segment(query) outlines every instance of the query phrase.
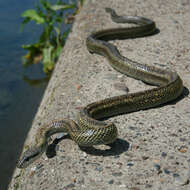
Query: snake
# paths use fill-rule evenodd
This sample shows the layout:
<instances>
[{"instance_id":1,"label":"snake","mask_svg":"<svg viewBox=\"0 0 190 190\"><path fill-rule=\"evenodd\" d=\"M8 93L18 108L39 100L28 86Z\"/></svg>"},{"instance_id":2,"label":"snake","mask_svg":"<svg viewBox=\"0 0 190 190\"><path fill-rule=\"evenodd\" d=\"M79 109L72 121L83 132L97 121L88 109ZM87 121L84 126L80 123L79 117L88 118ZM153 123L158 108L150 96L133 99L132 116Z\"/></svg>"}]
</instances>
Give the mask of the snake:
<instances>
[{"instance_id":1,"label":"snake","mask_svg":"<svg viewBox=\"0 0 190 190\"><path fill-rule=\"evenodd\" d=\"M54 120L46 124L39 127L35 135L35 143L29 147L27 149L23 154L17 164L17 168L25 168L32 163L46 151L50 137L56 133L67 133L73 141L75 141L80 147L87 147L96 145L113 143L118 138L118 131L115 124L106 120L108 118L122 114L143 110L156 107L177 99L183 93L183 82L179 75L174 70L160 68L153 66L136 62L121 55L117 47L109 42L111 40L136 38L149 36L155 34L157 30L155 22L152 20L144 17L136 16L119 16L113 8L105 8L105 11L110 14L112 21L118 23L130 23L132 26L105 29L91 33L86 40L86 45L89 52L104 56L115 70L129 77L142 81L147 84L155 86L154 88L134 93L127 93L123 95L115 96L91 103L79 110L76 122L71 119L64 119Z\"/></svg>"}]
</instances>

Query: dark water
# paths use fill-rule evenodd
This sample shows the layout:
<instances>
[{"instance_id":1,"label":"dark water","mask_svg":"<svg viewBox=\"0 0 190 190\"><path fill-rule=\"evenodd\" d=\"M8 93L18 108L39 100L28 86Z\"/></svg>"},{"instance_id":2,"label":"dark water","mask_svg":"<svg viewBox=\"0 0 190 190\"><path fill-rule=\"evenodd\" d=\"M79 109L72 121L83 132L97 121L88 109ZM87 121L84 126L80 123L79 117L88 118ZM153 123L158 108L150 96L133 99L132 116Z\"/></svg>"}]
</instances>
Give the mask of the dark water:
<instances>
[{"instance_id":1,"label":"dark water","mask_svg":"<svg viewBox=\"0 0 190 190\"><path fill-rule=\"evenodd\" d=\"M9 183L15 167L15 164L20 154L24 142L31 125L31 123L36 112L41 99L48 82L44 80L40 83L34 83L35 85L29 84L27 78L34 79L41 79L45 77L43 73L41 64L33 65L25 69L21 63L21 58L26 52L21 47L22 44L28 44L38 39L41 30L34 24L28 24L22 33L19 31L22 18L20 16L24 10L34 8L34 3L38 0L24 0L20 1L16 0L0 0L0 190L6 190Z\"/></svg>"}]
</instances>

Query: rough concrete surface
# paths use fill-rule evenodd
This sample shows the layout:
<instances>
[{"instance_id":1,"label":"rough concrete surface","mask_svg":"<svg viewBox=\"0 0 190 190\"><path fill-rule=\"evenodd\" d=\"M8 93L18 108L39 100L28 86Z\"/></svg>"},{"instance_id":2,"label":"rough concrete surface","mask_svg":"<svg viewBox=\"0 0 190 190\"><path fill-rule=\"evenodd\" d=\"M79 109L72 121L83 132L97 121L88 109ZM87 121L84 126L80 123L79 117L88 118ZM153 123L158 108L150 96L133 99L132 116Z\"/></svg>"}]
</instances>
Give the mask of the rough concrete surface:
<instances>
[{"instance_id":1,"label":"rough concrete surface","mask_svg":"<svg viewBox=\"0 0 190 190\"><path fill-rule=\"evenodd\" d=\"M66 118L76 119L76 115L79 108L95 101L116 95L123 94L129 89L129 92L134 92L146 89L151 87L139 81L124 76L112 69L105 58L94 54L89 54L86 48L85 41L86 37L93 31L105 28L118 27L117 24L112 23L109 15L105 13L104 8L109 7L113 8L122 15L137 15L147 17L153 19L160 30L159 34L150 37L135 39L115 41L113 43L117 45L122 54L138 62L157 65L159 67L168 67L177 71L183 80L185 88L184 93L178 100L169 104L156 108L115 117L110 119L117 125L119 132L119 138L112 147L103 146L95 147L100 149L87 149L86 152L81 150L74 142L69 139L65 139L58 142L54 140L48 149L56 150L56 155L51 158L47 158L48 152L41 157L41 158L24 170L16 169L11 183L9 189L30 190L93 190L97 189L106 190L126 189L133 190L153 189L156 190L190 190L190 97L188 93L190 86L190 26L189 22L190 18L190 0L103 0L99 1L91 0L86 0L84 5L81 11L77 17L62 54L58 62L34 121L25 144L31 144L36 130L42 124L48 122L53 119Z\"/></svg>"}]
</instances>

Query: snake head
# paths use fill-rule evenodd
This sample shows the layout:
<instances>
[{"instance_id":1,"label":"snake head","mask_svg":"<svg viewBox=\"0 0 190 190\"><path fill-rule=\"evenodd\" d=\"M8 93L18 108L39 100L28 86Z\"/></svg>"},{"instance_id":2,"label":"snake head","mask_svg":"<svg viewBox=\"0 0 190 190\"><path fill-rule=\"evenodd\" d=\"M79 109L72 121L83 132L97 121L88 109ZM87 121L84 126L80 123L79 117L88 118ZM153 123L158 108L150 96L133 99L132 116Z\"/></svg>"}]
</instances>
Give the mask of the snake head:
<instances>
[{"instance_id":1,"label":"snake head","mask_svg":"<svg viewBox=\"0 0 190 190\"><path fill-rule=\"evenodd\" d=\"M17 168L25 168L30 164L40 157L43 152L42 150L41 152L41 149L37 147L33 147L28 149L23 153L23 154L21 158L18 162L17 164Z\"/></svg>"}]
</instances>

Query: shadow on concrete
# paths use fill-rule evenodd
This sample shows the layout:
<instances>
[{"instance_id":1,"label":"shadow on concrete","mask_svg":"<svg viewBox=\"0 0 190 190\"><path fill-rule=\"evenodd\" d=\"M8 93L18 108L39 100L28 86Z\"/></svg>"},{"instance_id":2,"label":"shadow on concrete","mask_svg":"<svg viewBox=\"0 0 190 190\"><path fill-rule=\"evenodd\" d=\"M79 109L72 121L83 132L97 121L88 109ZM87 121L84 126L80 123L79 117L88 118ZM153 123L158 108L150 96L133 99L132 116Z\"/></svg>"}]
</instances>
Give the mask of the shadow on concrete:
<instances>
[{"instance_id":1,"label":"shadow on concrete","mask_svg":"<svg viewBox=\"0 0 190 190\"><path fill-rule=\"evenodd\" d=\"M117 138L115 142L107 145L107 146L111 147L109 149L103 150L93 147L80 147L80 149L88 154L98 156L116 156L121 154L127 151L128 151L130 144L126 141L122 139L118 138Z\"/></svg>"},{"instance_id":2,"label":"shadow on concrete","mask_svg":"<svg viewBox=\"0 0 190 190\"><path fill-rule=\"evenodd\" d=\"M105 150L100 149L93 147L81 147L80 145L80 149L88 154L98 156L116 156L122 154L124 152L128 151L129 147L130 146L128 142L122 139L118 138L117 138L115 142L107 145L105 145L109 147L109 148ZM46 156L49 158L56 156L56 147L58 143L64 139L70 139L69 135L65 135L65 136L59 139L56 138L48 147L46 152Z\"/></svg>"}]
</instances>

